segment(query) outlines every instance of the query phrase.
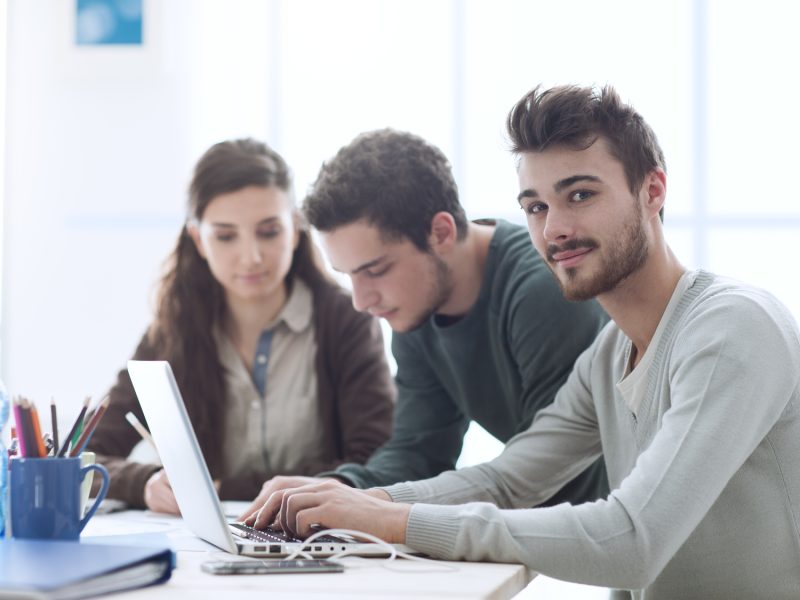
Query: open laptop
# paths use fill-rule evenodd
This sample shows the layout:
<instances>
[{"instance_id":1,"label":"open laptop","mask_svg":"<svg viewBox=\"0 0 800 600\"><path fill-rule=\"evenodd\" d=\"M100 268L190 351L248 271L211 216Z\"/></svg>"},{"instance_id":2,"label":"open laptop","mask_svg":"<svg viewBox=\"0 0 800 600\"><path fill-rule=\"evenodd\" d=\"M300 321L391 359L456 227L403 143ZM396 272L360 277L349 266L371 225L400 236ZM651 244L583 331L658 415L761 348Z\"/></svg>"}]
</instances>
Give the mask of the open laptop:
<instances>
[{"instance_id":1,"label":"open laptop","mask_svg":"<svg viewBox=\"0 0 800 600\"><path fill-rule=\"evenodd\" d=\"M361 556L387 556L387 548L377 544L336 537L327 537L313 540L309 545L300 540L289 538L279 531L258 532L232 522L227 522L187 413L170 365L165 361L141 361L129 360L127 366L135 390L185 522L198 537L230 553L258 557L283 557L301 549L312 556L325 557L344 551ZM413 552L409 547L395 545L398 551Z\"/></svg>"}]
</instances>

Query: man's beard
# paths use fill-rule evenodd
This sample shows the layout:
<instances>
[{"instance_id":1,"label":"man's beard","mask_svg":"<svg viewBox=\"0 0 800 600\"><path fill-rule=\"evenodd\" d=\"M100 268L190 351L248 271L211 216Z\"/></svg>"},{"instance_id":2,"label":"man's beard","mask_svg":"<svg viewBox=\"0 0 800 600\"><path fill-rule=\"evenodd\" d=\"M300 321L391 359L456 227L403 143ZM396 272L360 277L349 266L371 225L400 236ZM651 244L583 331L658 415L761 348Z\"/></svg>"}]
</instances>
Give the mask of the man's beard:
<instances>
[{"instance_id":1,"label":"man's beard","mask_svg":"<svg viewBox=\"0 0 800 600\"><path fill-rule=\"evenodd\" d=\"M579 268L568 268L563 270L568 281L564 282L558 275L555 268L553 255L559 252L581 248L601 248L596 240L589 238L571 240L561 246L551 245L547 247L547 263L553 272L566 299L572 301L585 301L614 289L625 279L640 269L645 262L649 252L648 242L641 221L641 208L635 203L635 209L631 218L625 225L617 238L607 243L605 255L601 255L602 261L596 272L589 279L582 280L579 276Z\"/></svg>"},{"instance_id":2,"label":"man's beard","mask_svg":"<svg viewBox=\"0 0 800 600\"><path fill-rule=\"evenodd\" d=\"M434 284L432 288L427 295L425 307L418 312L415 316L411 326L407 327L404 331L408 332L419 328L425 324L431 316L433 316L448 299L451 295L453 286L452 277L452 271L445 261L440 258L431 252L430 257L430 263Z\"/></svg>"}]
</instances>

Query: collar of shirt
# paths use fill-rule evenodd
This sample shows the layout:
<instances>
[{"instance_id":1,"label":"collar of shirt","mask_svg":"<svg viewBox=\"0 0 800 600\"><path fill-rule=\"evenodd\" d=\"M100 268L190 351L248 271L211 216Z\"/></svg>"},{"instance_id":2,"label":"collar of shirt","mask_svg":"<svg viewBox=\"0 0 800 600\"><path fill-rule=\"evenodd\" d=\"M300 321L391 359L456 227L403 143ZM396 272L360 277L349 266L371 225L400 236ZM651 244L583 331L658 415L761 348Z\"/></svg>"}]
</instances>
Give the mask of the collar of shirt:
<instances>
[{"instance_id":1,"label":"collar of shirt","mask_svg":"<svg viewBox=\"0 0 800 600\"><path fill-rule=\"evenodd\" d=\"M313 311L313 306L311 290L301 279L295 278L293 282L289 298L273 323L267 329L274 328L278 323L283 322L294 332L298 333L306 329L311 322Z\"/></svg>"}]
</instances>

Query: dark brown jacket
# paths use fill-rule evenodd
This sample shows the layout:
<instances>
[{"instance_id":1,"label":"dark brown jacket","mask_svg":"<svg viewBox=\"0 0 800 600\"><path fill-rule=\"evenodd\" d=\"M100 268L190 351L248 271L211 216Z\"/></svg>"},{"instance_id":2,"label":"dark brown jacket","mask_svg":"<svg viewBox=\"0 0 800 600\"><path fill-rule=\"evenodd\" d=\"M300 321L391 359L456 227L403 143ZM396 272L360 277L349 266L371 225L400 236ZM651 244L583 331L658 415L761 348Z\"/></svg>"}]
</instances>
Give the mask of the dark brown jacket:
<instances>
[{"instance_id":1,"label":"dark brown jacket","mask_svg":"<svg viewBox=\"0 0 800 600\"><path fill-rule=\"evenodd\" d=\"M326 460L310 465L303 473L273 473L278 474L312 475L329 470L344 462L363 463L390 437L394 395L394 387L386 361L383 342L377 319L354 311L348 294L338 286L324 284L313 287L314 321L317 346L316 361L319 409L325 428ZM117 381L110 391L110 404L88 447L98 454L98 462L106 466L111 476L108 498L121 499L133 507L144 507L144 489L146 480L161 467L155 465L130 462L125 458L141 438L125 419L125 414L130 410L145 424L145 419L125 368L119 373ZM214 480L221 480L220 499L251 500L260 490L263 480L252 476L228 478L221 471L221 457L210 451L211 443L207 435L197 431L198 440ZM132 358L140 360L161 360L145 334ZM183 398L190 416L192 403L217 401L206 397ZM224 439L222 443L237 443Z\"/></svg>"}]
</instances>

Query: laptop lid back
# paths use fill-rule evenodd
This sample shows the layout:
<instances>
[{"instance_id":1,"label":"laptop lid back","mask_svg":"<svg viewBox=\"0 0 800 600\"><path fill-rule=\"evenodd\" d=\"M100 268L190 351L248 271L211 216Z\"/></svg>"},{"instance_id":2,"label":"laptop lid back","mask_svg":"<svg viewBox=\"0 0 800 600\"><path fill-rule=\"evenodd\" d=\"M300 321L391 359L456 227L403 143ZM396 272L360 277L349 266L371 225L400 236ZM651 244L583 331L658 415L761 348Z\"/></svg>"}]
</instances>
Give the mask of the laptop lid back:
<instances>
[{"instance_id":1,"label":"laptop lid back","mask_svg":"<svg viewBox=\"0 0 800 600\"><path fill-rule=\"evenodd\" d=\"M134 388L178 504L183 518L193 532L201 538L231 553L236 553L237 549L230 532L213 484L170 365L165 361L141 361L129 360L127 366Z\"/></svg>"}]
</instances>

